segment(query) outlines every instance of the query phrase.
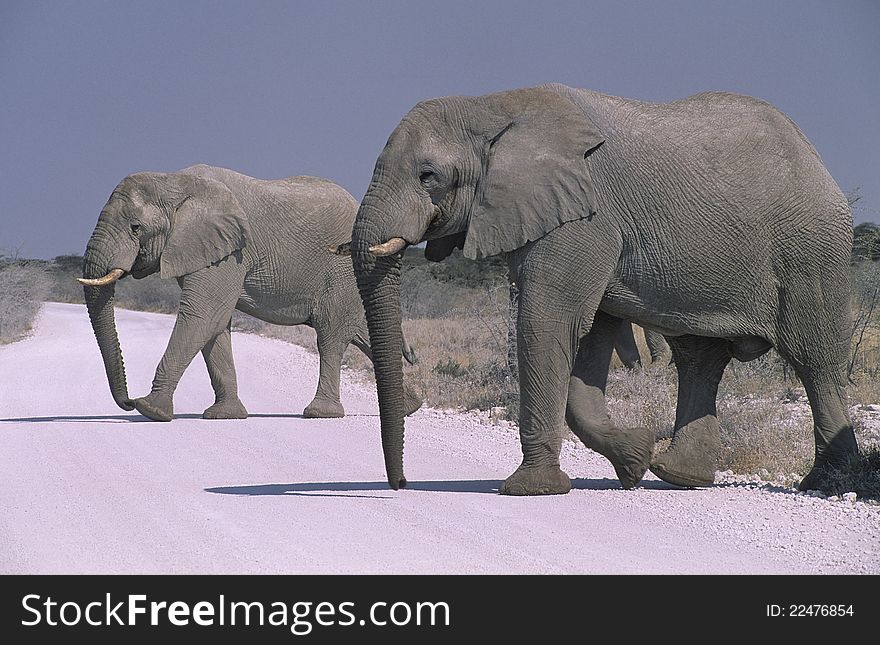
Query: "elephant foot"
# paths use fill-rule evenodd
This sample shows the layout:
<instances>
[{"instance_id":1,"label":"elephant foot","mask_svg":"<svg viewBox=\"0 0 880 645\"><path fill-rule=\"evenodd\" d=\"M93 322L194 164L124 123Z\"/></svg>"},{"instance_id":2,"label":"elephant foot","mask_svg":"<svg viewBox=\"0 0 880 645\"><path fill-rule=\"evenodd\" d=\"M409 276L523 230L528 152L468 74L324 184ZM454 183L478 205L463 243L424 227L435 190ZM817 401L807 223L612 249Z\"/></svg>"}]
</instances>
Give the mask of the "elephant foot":
<instances>
[{"instance_id":1,"label":"elephant foot","mask_svg":"<svg viewBox=\"0 0 880 645\"><path fill-rule=\"evenodd\" d=\"M407 385L404 385L404 416L409 416L419 410L423 404L423 399L414 389Z\"/></svg>"},{"instance_id":2,"label":"elephant foot","mask_svg":"<svg viewBox=\"0 0 880 645\"><path fill-rule=\"evenodd\" d=\"M667 451L657 456L651 464L650 470L662 480L675 485L686 487L700 487L709 486L714 483L716 462L721 452L719 428L715 417L703 417L677 430Z\"/></svg>"},{"instance_id":3,"label":"elephant foot","mask_svg":"<svg viewBox=\"0 0 880 645\"><path fill-rule=\"evenodd\" d=\"M618 429L613 443L609 443L602 453L611 463L624 489L630 489L639 483L651 464L655 441L655 433L648 428L640 427Z\"/></svg>"},{"instance_id":4,"label":"elephant foot","mask_svg":"<svg viewBox=\"0 0 880 645\"><path fill-rule=\"evenodd\" d=\"M854 461L861 458L857 448L843 455L837 455L833 458L826 457L817 459L811 470L801 481L798 485L799 491L817 490L829 494L838 494L848 491L840 490L840 478L836 475L841 471L845 472L853 467Z\"/></svg>"},{"instance_id":5,"label":"elephant foot","mask_svg":"<svg viewBox=\"0 0 880 645\"><path fill-rule=\"evenodd\" d=\"M831 484L829 469L824 466L814 466L810 471L801 481L798 485L798 490L803 491L816 490L824 492L830 492L833 487Z\"/></svg>"},{"instance_id":6,"label":"elephant foot","mask_svg":"<svg viewBox=\"0 0 880 645\"><path fill-rule=\"evenodd\" d=\"M202 417L205 419L246 419L248 416L248 412L240 400L236 397L235 399L226 400L217 402L204 411Z\"/></svg>"},{"instance_id":7,"label":"elephant foot","mask_svg":"<svg viewBox=\"0 0 880 645\"><path fill-rule=\"evenodd\" d=\"M333 401L326 399L315 398L303 411L304 418L340 418L345 416L345 411L342 405L339 401Z\"/></svg>"},{"instance_id":8,"label":"elephant foot","mask_svg":"<svg viewBox=\"0 0 880 645\"><path fill-rule=\"evenodd\" d=\"M147 396L142 398L133 399L132 402L139 413L153 421L170 422L173 417L173 401L172 396L156 393L152 393Z\"/></svg>"},{"instance_id":9,"label":"elephant foot","mask_svg":"<svg viewBox=\"0 0 880 645\"><path fill-rule=\"evenodd\" d=\"M508 477L499 489L499 494L519 496L566 494L571 490L571 481L568 475L557 466L531 467L525 467L521 465L513 474Z\"/></svg>"}]
</instances>

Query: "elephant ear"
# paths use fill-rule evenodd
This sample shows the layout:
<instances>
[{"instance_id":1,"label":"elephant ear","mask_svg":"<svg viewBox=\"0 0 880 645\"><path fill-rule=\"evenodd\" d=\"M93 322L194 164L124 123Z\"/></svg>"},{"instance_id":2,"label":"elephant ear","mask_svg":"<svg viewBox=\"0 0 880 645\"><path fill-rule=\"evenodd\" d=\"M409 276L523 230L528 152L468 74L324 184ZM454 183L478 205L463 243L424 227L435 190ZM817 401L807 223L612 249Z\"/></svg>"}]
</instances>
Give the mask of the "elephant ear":
<instances>
[{"instance_id":1,"label":"elephant ear","mask_svg":"<svg viewBox=\"0 0 880 645\"><path fill-rule=\"evenodd\" d=\"M182 196L177 202L171 217L171 226L160 261L160 276L164 278L179 277L206 267L219 261L233 252L246 246L251 238L247 219L240 205L229 189L223 183L210 178L184 175L178 177L181 187Z\"/></svg>"},{"instance_id":2,"label":"elephant ear","mask_svg":"<svg viewBox=\"0 0 880 645\"><path fill-rule=\"evenodd\" d=\"M487 109L506 116L501 120L506 121L494 135L490 135L483 154L482 175L478 184L463 251L466 257L474 259L511 251L540 238L564 223L590 217L596 212L596 196L586 157L603 143L604 139L590 119L569 100L549 90L532 89L487 96Z\"/></svg>"},{"instance_id":3,"label":"elephant ear","mask_svg":"<svg viewBox=\"0 0 880 645\"><path fill-rule=\"evenodd\" d=\"M429 240L427 241L424 254L426 259L433 262L440 262L445 259L453 252L455 248L463 248L466 234L464 232Z\"/></svg>"}]
</instances>

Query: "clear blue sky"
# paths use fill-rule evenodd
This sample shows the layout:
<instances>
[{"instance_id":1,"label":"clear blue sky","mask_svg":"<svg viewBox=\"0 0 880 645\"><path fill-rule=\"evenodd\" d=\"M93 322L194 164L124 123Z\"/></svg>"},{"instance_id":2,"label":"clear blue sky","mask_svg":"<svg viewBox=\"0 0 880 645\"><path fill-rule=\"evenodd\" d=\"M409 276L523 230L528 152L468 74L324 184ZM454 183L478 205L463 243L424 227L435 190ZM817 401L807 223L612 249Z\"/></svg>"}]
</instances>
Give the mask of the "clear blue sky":
<instances>
[{"instance_id":1,"label":"clear blue sky","mask_svg":"<svg viewBox=\"0 0 880 645\"><path fill-rule=\"evenodd\" d=\"M875 0L679 0L587 2L474 0L334 1L220 0L0 1L0 251L41 258L82 252L103 204L118 181L129 173L142 170L170 171L199 162L229 167L262 178L309 174L332 178L360 199L369 181L375 159L400 117L420 99L451 94L478 94L553 81L639 99L667 101L714 88L751 94L773 102L802 126L844 192L862 189L856 220L880 220L880 3Z\"/></svg>"}]
</instances>

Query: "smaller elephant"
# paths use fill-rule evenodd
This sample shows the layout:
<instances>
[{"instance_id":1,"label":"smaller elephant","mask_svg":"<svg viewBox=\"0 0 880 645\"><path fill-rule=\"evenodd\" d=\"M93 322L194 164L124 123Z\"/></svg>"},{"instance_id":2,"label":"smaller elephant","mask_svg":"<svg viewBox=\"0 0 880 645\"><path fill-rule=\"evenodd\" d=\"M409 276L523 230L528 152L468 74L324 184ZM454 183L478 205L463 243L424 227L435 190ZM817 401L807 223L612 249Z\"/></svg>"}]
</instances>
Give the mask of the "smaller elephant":
<instances>
[{"instance_id":1,"label":"smaller elephant","mask_svg":"<svg viewBox=\"0 0 880 645\"><path fill-rule=\"evenodd\" d=\"M359 204L346 190L325 179L304 176L262 181L227 169L198 165L171 173L135 173L121 180L104 207L86 249L83 266L84 297L115 402L126 411L134 408L150 419L169 422L173 417L173 395L181 376L198 352L203 353L216 401L204 411L203 418L247 418L248 412L239 397L231 343L231 318L234 308L267 322L282 325L307 324L316 330L321 371L315 395L303 412L304 417L344 417L339 391L341 362L345 348L351 343L371 358L366 322L350 259L327 253L327 248L349 238ZM129 400L123 361L113 315L114 282L130 274L137 279L158 272L162 278L176 278L182 290L177 318L166 350L157 368L149 395ZM421 398L408 386L404 398L408 414L420 408ZM402 351L410 363L414 356L404 341Z\"/></svg>"}]
</instances>

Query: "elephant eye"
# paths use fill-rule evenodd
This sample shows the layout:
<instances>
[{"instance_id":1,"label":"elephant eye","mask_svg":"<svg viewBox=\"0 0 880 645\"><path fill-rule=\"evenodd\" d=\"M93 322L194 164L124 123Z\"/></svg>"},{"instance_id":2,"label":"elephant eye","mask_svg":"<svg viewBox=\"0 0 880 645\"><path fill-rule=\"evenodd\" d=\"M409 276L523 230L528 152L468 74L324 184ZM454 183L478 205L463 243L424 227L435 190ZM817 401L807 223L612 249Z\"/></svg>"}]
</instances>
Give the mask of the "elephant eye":
<instances>
[{"instance_id":1,"label":"elephant eye","mask_svg":"<svg viewBox=\"0 0 880 645\"><path fill-rule=\"evenodd\" d=\"M446 187L447 179L444 173L431 166L423 167L419 175L419 179L421 183L430 193Z\"/></svg>"},{"instance_id":2,"label":"elephant eye","mask_svg":"<svg viewBox=\"0 0 880 645\"><path fill-rule=\"evenodd\" d=\"M131 225L131 229L132 233L137 234L140 232L141 225L137 223L132 223Z\"/></svg>"},{"instance_id":3,"label":"elephant eye","mask_svg":"<svg viewBox=\"0 0 880 645\"><path fill-rule=\"evenodd\" d=\"M448 177L444 172L429 164L423 165L419 174L419 179L423 189L427 192L435 206L444 200L452 185ZM453 178L456 176L453 170Z\"/></svg>"}]
</instances>

